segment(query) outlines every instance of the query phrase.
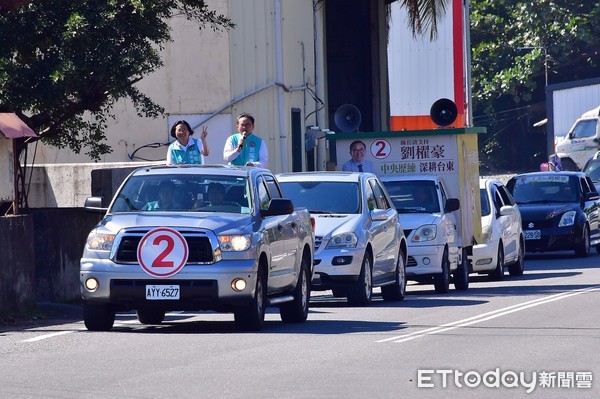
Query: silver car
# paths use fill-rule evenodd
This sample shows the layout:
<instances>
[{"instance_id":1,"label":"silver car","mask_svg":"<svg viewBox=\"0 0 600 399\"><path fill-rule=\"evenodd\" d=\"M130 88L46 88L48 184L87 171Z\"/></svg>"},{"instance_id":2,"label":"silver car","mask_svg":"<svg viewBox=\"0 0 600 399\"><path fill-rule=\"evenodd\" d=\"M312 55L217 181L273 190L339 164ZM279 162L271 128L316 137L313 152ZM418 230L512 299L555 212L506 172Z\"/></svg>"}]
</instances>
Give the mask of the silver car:
<instances>
[{"instance_id":1,"label":"silver car","mask_svg":"<svg viewBox=\"0 0 600 399\"><path fill-rule=\"evenodd\" d=\"M139 168L127 178L116 194L104 218L88 236L80 265L81 294L84 300L84 323L89 330L108 330L112 328L117 310L136 310L140 323L157 324L162 322L167 310L214 310L234 313L236 324L243 329L257 330L263 327L266 305L278 305L283 322L303 322L307 319L313 259L314 233L309 213L305 210L295 210L291 201L283 198L278 182L269 170L257 168L216 166L190 166L164 167ZM101 198L88 198L86 208L101 208Z\"/></svg>"},{"instance_id":2,"label":"silver car","mask_svg":"<svg viewBox=\"0 0 600 399\"><path fill-rule=\"evenodd\" d=\"M315 269L311 286L315 290L332 290L335 296L346 297L349 303L362 306L371 303L374 285L381 287L383 298L387 300L400 300L404 298L406 289L406 273L405 268L407 252L406 240L395 209L385 189L375 174L367 173L332 172L283 173L277 176L286 197L291 199L296 207L306 207L315 219Z\"/></svg>"}]
</instances>

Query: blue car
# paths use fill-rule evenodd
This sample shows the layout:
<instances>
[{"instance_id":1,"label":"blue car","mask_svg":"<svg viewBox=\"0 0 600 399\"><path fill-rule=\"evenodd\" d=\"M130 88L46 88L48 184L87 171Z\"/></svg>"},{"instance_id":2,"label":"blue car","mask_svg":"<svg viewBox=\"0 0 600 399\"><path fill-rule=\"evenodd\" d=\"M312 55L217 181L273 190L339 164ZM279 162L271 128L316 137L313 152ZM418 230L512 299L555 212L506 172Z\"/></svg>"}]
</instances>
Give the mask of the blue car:
<instances>
[{"instance_id":1,"label":"blue car","mask_svg":"<svg viewBox=\"0 0 600 399\"><path fill-rule=\"evenodd\" d=\"M600 195L596 190L592 181L584 172L534 172L517 175L510 179L506 186L512 195L520 210L522 219L522 227L525 240L525 247L528 252L538 252L574 250L576 255L582 257L589 256L591 244L600 252L599 210L600 204Z\"/></svg>"}]
</instances>

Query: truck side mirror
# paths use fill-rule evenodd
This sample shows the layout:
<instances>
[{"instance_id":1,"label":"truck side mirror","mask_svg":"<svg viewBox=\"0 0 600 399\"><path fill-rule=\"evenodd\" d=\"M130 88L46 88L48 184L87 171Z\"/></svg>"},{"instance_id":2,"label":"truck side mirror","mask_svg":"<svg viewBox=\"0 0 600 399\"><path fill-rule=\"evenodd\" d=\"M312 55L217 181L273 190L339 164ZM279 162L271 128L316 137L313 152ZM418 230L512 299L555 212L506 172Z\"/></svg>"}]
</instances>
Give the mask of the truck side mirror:
<instances>
[{"instance_id":1,"label":"truck side mirror","mask_svg":"<svg viewBox=\"0 0 600 399\"><path fill-rule=\"evenodd\" d=\"M270 202L268 209L260 211L261 216L264 217L282 215L290 214L294 212L294 206L291 200L287 199L279 198L273 198Z\"/></svg>"},{"instance_id":2,"label":"truck side mirror","mask_svg":"<svg viewBox=\"0 0 600 399\"><path fill-rule=\"evenodd\" d=\"M460 207L460 202L458 198L448 198L445 203L444 210L447 213L452 212L458 210Z\"/></svg>"}]
</instances>

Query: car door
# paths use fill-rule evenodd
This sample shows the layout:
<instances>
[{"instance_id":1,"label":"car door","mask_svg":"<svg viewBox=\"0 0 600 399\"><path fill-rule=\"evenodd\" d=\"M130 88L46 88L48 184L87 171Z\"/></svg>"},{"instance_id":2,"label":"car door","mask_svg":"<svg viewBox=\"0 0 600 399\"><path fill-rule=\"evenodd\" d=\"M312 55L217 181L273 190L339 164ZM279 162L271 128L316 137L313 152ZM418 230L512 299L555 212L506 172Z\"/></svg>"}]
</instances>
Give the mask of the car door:
<instances>
[{"instance_id":1,"label":"car door","mask_svg":"<svg viewBox=\"0 0 600 399\"><path fill-rule=\"evenodd\" d=\"M498 220L502 230L502 237L504 245L504 253L506 261L510 262L516 259L518 255L518 250L519 230L521 222L518 217L518 213L514 201L504 186L500 184L493 183L497 199L493 202L497 202L500 207L505 206L513 208L513 211L507 215L500 215L500 208L497 209Z\"/></svg>"},{"instance_id":2,"label":"car door","mask_svg":"<svg viewBox=\"0 0 600 399\"><path fill-rule=\"evenodd\" d=\"M599 212L600 200L596 199L586 201L585 198L588 193L592 193L596 191L593 183L589 177L585 176L580 178L581 193L584 205L584 212L586 213L590 229L590 240L593 245L600 242L600 221Z\"/></svg>"},{"instance_id":3,"label":"car door","mask_svg":"<svg viewBox=\"0 0 600 399\"><path fill-rule=\"evenodd\" d=\"M295 213L288 215L271 216L264 219L268 224L269 237L274 237L270 244L272 261L269 273L269 288L273 291L281 290L293 284L295 275L295 267L297 242ZM264 174L259 177L260 183L258 186L260 205L262 209L268 208L268 203L274 198L282 198L281 191L272 175Z\"/></svg>"},{"instance_id":4,"label":"car door","mask_svg":"<svg viewBox=\"0 0 600 399\"><path fill-rule=\"evenodd\" d=\"M398 241L396 235L396 226L398 222L397 210L389 203L379 182L376 178L367 179L368 193L374 197L374 207L371 211L371 215L376 214L385 214L385 220L372 220L372 224L373 240L372 245L374 250L373 277L374 280L383 275L394 272L398 253Z\"/></svg>"}]
</instances>

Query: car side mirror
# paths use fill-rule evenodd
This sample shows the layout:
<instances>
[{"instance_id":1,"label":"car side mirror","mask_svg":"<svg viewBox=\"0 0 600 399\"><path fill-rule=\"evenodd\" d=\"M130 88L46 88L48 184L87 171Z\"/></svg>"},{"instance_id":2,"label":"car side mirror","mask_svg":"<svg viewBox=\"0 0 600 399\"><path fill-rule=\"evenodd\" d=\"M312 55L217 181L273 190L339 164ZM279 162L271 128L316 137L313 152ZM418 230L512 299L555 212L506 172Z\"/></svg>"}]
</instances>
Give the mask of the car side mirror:
<instances>
[{"instance_id":1,"label":"car side mirror","mask_svg":"<svg viewBox=\"0 0 600 399\"><path fill-rule=\"evenodd\" d=\"M372 220L375 221L384 221L388 219L387 212L388 211L380 209L376 209L369 212Z\"/></svg>"},{"instance_id":2,"label":"car side mirror","mask_svg":"<svg viewBox=\"0 0 600 399\"><path fill-rule=\"evenodd\" d=\"M285 215L290 214L294 212L294 206L291 200L287 199L279 198L273 198L270 202L268 209L259 211L262 217L274 216Z\"/></svg>"},{"instance_id":3,"label":"car side mirror","mask_svg":"<svg viewBox=\"0 0 600 399\"><path fill-rule=\"evenodd\" d=\"M447 213L452 212L457 210L460 209L460 203L459 199L455 198L448 198L445 203L444 210Z\"/></svg>"},{"instance_id":4,"label":"car side mirror","mask_svg":"<svg viewBox=\"0 0 600 399\"><path fill-rule=\"evenodd\" d=\"M591 201L600 199L600 193L596 192L588 192L587 194L586 192L585 199L587 201Z\"/></svg>"},{"instance_id":5,"label":"car side mirror","mask_svg":"<svg viewBox=\"0 0 600 399\"><path fill-rule=\"evenodd\" d=\"M513 206L509 206L505 205L500 208L499 213L500 216L506 216L513 215L516 211L514 207Z\"/></svg>"}]
</instances>

